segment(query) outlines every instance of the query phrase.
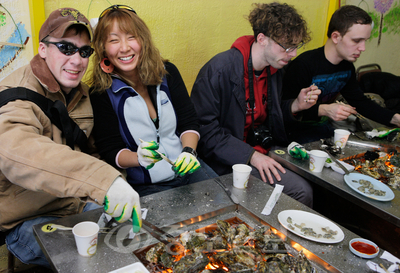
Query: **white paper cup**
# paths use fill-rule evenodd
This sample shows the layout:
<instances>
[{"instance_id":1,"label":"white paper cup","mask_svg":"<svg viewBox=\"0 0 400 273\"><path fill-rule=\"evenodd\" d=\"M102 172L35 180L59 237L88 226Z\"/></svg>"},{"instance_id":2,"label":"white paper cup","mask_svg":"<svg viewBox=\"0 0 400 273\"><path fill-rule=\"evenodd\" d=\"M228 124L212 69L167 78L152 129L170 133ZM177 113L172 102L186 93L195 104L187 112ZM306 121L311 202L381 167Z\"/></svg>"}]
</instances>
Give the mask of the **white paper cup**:
<instances>
[{"instance_id":1,"label":"white paper cup","mask_svg":"<svg viewBox=\"0 0 400 273\"><path fill-rule=\"evenodd\" d=\"M345 147L350 134L351 133L347 130L339 129L335 129L334 132L334 142L337 147L343 148Z\"/></svg>"},{"instance_id":2,"label":"white paper cup","mask_svg":"<svg viewBox=\"0 0 400 273\"><path fill-rule=\"evenodd\" d=\"M89 257L95 254L97 249L97 242L99 229L99 225L94 222L87 221L76 224L72 231L74 235L77 248L79 254L85 257Z\"/></svg>"},{"instance_id":3,"label":"white paper cup","mask_svg":"<svg viewBox=\"0 0 400 273\"><path fill-rule=\"evenodd\" d=\"M318 150L311 150L309 153L310 159L309 163L309 167L310 171L315 172L320 172L322 171L325 164L326 159L328 158L328 154L325 152Z\"/></svg>"},{"instance_id":4,"label":"white paper cup","mask_svg":"<svg viewBox=\"0 0 400 273\"><path fill-rule=\"evenodd\" d=\"M252 169L249 165L243 164L236 164L232 166L233 172L233 186L239 189L243 189L247 187L248 182L250 174Z\"/></svg>"}]
</instances>

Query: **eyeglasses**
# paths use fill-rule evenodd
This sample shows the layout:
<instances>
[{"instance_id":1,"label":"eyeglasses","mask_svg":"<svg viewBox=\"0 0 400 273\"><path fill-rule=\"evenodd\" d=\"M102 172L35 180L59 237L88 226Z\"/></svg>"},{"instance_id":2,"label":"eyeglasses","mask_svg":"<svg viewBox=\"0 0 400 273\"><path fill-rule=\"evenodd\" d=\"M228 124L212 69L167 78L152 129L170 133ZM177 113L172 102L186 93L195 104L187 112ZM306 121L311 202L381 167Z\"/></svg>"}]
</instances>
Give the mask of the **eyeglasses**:
<instances>
[{"instance_id":1,"label":"eyeglasses","mask_svg":"<svg viewBox=\"0 0 400 273\"><path fill-rule=\"evenodd\" d=\"M112 6L111 6L106 9L100 14L99 19L100 19L109 12L117 9L125 9L131 11L136 14L137 14L135 10L132 8L126 5L114 5Z\"/></svg>"},{"instance_id":2,"label":"eyeglasses","mask_svg":"<svg viewBox=\"0 0 400 273\"><path fill-rule=\"evenodd\" d=\"M272 40L285 50L285 53L289 53L292 52L297 49L300 49L305 43L302 42L298 45L294 47L291 47L287 48L275 40L276 39L271 38Z\"/></svg>"},{"instance_id":3,"label":"eyeglasses","mask_svg":"<svg viewBox=\"0 0 400 273\"><path fill-rule=\"evenodd\" d=\"M69 42L56 42L44 41L45 44L52 44L56 46L60 52L67 56L69 56L73 55L77 52L79 51L80 56L83 58L88 58L93 54L94 50L94 49L87 45L85 46L80 47L80 48Z\"/></svg>"}]
</instances>

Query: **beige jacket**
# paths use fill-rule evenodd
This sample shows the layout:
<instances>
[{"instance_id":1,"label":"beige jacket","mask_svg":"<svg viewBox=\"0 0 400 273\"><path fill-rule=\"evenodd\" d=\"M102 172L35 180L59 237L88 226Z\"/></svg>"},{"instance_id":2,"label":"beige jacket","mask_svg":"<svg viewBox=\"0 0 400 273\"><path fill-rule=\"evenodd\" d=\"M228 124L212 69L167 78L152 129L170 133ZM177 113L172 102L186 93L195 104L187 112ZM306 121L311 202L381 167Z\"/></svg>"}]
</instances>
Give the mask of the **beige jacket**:
<instances>
[{"instance_id":1,"label":"beige jacket","mask_svg":"<svg viewBox=\"0 0 400 273\"><path fill-rule=\"evenodd\" d=\"M67 146L61 132L49 119L35 103L27 101L17 100L11 102L0 108L0 231L10 229L22 222L40 216L64 216L76 214L82 211L86 201L91 201L103 204L105 194L113 182L120 174L116 169L102 161L90 155L80 152L77 145L74 151ZM57 82L52 75L45 62L40 56L36 55L29 65L22 67L0 82L0 90L20 86L33 90L53 100L61 100L65 105L66 101ZM93 127L93 116L92 109L88 95L88 86L82 83L78 86L79 90L68 105L68 112L71 117L89 137Z\"/></svg>"}]
</instances>

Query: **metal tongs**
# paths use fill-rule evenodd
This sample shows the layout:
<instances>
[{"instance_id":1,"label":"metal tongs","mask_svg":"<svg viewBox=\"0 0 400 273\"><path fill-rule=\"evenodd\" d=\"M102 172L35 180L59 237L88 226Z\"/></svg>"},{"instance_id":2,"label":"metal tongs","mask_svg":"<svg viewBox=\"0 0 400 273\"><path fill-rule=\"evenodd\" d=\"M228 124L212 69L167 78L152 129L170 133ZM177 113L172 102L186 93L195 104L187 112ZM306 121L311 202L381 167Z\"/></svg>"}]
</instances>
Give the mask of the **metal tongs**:
<instances>
[{"instance_id":1,"label":"metal tongs","mask_svg":"<svg viewBox=\"0 0 400 273\"><path fill-rule=\"evenodd\" d=\"M155 238L166 245L171 244L169 243L180 244L176 240L174 236L166 232L144 219L142 219L142 228L143 228L148 232Z\"/></svg>"},{"instance_id":2,"label":"metal tongs","mask_svg":"<svg viewBox=\"0 0 400 273\"><path fill-rule=\"evenodd\" d=\"M350 174L349 170L344 166L340 163L340 161L335 158L328 150L329 149L324 148L326 149L324 149L325 151L336 164L344 171L346 175Z\"/></svg>"}]
</instances>

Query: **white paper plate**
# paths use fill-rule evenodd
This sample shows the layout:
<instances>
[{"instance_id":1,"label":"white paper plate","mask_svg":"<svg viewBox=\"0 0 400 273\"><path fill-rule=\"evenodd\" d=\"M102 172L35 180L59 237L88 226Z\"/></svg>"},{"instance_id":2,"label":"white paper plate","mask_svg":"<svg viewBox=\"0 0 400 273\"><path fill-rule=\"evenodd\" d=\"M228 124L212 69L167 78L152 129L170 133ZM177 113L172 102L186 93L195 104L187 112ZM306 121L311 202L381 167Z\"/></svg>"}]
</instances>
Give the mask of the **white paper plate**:
<instances>
[{"instance_id":1,"label":"white paper plate","mask_svg":"<svg viewBox=\"0 0 400 273\"><path fill-rule=\"evenodd\" d=\"M144 266L142 263L138 262L132 264L118 269L113 271L108 272L110 273L150 273Z\"/></svg>"},{"instance_id":2,"label":"white paper plate","mask_svg":"<svg viewBox=\"0 0 400 273\"><path fill-rule=\"evenodd\" d=\"M363 174L357 173L351 173L348 175L344 175L344 179L346 184L352 189L360 194L361 194L372 199L379 201L389 201L393 199L394 199L395 195L391 189L385 184L369 176ZM358 184L360 183L352 182L352 180L358 180L362 179L370 181L373 185L375 190L381 190L386 192L385 196L380 196L374 195L367 193L365 193L357 189L362 185Z\"/></svg>"},{"instance_id":3,"label":"white paper plate","mask_svg":"<svg viewBox=\"0 0 400 273\"><path fill-rule=\"evenodd\" d=\"M278 213L278 220L282 226L291 232L299 236L312 241L331 244L341 242L344 238L344 234L340 227L334 223L327 219L312 213L307 212L299 210L286 210ZM303 222L305 225L305 227L312 228L315 233L324 235L326 233L320 228L330 227L328 228L334 231L337 231L337 234L332 237L335 237L330 239L321 237L319 238L314 237L305 235L300 229L294 226L295 222L300 226ZM287 221L288 217L291 217L292 221L292 226L296 228L293 230L289 228L289 224Z\"/></svg>"}]
</instances>

